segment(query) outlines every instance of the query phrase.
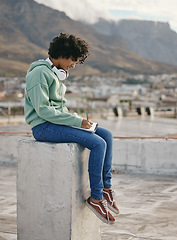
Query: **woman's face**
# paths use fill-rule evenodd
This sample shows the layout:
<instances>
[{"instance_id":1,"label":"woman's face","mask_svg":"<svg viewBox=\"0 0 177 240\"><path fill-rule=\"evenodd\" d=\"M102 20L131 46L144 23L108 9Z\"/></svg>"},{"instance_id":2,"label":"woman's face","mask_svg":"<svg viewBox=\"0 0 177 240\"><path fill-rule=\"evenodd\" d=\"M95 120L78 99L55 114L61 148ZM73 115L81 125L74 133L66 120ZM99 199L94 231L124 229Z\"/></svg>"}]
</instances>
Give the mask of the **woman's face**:
<instances>
[{"instance_id":1,"label":"woman's face","mask_svg":"<svg viewBox=\"0 0 177 240\"><path fill-rule=\"evenodd\" d=\"M69 59L58 57L60 58L56 59L56 67L59 69L65 69L63 70L67 71L71 68L75 68L75 66L79 61L79 57L75 62L71 56Z\"/></svg>"}]
</instances>

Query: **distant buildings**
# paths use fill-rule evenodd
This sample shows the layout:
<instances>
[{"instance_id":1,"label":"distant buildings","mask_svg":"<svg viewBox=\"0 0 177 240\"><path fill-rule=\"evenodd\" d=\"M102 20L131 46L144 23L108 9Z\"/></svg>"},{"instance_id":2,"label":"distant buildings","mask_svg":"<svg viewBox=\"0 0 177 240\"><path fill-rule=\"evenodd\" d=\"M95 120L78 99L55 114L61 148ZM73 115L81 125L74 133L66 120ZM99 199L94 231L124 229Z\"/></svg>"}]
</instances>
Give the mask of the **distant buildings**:
<instances>
[{"instance_id":1,"label":"distant buildings","mask_svg":"<svg viewBox=\"0 0 177 240\"><path fill-rule=\"evenodd\" d=\"M161 75L133 75L126 78L113 78L97 76L73 77L72 76L63 83L67 86L67 103L69 108L79 110L88 108L92 111L99 109L108 109L116 107L121 107L123 112L130 112L135 111L139 107L153 107L155 112L160 111L176 111L177 105L177 74L163 74ZM26 85L25 78L0 78L0 108L4 107L6 102L13 102L12 107L18 102L16 105L23 105L24 90Z\"/></svg>"}]
</instances>

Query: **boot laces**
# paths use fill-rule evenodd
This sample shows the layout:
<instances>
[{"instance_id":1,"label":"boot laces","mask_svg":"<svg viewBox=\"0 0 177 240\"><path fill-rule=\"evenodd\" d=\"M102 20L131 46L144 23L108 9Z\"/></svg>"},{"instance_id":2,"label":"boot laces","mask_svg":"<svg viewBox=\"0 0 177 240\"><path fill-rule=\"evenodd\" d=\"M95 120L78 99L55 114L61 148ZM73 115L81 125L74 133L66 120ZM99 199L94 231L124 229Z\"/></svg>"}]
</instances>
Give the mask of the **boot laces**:
<instances>
[{"instance_id":1,"label":"boot laces","mask_svg":"<svg viewBox=\"0 0 177 240\"><path fill-rule=\"evenodd\" d=\"M108 210L107 201L106 200L102 200L101 202L103 206L106 211L107 219L109 222L109 217Z\"/></svg>"}]
</instances>

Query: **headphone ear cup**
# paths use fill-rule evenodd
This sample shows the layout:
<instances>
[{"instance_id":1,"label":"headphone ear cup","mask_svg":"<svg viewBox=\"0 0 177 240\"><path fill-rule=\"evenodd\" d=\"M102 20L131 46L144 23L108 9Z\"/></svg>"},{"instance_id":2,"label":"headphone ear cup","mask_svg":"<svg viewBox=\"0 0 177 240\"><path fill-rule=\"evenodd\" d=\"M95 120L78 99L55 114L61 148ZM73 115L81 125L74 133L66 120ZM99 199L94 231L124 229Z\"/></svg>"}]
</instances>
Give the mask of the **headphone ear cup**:
<instances>
[{"instance_id":1,"label":"headphone ear cup","mask_svg":"<svg viewBox=\"0 0 177 240\"><path fill-rule=\"evenodd\" d=\"M62 69L57 69L53 64L50 59L51 58L47 58L46 61L49 62L52 68L52 71L55 72L59 79L60 80L62 81L66 79L69 75L70 74L66 71Z\"/></svg>"},{"instance_id":2,"label":"headphone ear cup","mask_svg":"<svg viewBox=\"0 0 177 240\"><path fill-rule=\"evenodd\" d=\"M52 70L56 73L58 77L61 81L65 80L67 76L67 72L62 69L58 69L55 67L53 67Z\"/></svg>"},{"instance_id":3,"label":"headphone ear cup","mask_svg":"<svg viewBox=\"0 0 177 240\"><path fill-rule=\"evenodd\" d=\"M67 75L67 73L62 69L58 69L58 74L57 74L60 80L62 81L66 79Z\"/></svg>"}]
</instances>

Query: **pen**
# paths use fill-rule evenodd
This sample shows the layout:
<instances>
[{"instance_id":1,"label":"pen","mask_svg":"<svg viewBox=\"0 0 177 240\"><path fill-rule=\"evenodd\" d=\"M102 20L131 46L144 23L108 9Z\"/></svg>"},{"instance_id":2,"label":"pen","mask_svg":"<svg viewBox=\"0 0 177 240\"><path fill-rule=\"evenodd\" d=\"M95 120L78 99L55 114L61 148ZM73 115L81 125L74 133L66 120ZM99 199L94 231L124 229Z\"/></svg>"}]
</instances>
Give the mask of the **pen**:
<instances>
[{"instance_id":1,"label":"pen","mask_svg":"<svg viewBox=\"0 0 177 240\"><path fill-rule=\"evenodd\" d=\"M88 121L89 120L88 116L88 112L86 112L87 120Z\"/></svg>"}]
</instances>

